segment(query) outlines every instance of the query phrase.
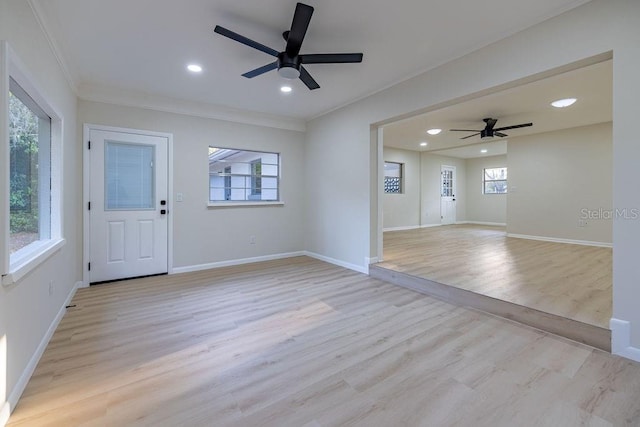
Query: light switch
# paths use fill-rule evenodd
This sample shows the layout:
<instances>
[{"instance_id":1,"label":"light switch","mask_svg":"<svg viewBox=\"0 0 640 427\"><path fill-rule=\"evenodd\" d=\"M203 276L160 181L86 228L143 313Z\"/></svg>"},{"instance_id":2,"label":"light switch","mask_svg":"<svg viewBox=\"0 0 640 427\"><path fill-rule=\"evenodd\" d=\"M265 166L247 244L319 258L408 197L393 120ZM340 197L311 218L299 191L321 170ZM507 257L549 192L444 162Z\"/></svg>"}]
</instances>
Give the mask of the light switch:
<instances>
[{"instance_id":1,"label":"light switch","mask_svg":"<svg viewBox=\"0 0 640 427\"><path fill-rule=\"evenodd\" d=\"M176 194L176 201L178 202L182 202L183 200L183 193L180 192Z\"/></svg>"}]
</instances>

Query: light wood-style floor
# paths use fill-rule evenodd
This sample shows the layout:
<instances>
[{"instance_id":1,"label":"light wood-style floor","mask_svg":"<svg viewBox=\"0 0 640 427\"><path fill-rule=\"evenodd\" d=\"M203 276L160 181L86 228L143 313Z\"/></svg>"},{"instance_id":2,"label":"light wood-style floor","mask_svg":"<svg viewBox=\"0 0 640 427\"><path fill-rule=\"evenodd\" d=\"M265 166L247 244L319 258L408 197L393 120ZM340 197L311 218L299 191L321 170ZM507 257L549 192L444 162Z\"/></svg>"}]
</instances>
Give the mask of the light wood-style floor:
<instances>
[{"instance_id":1,"label":"light wood-style floor","mask_svg":"<svg viewBox=\"0 0 640 427\"><path fill-rule=\"evenodd\" d=\"M602 327L608 328L612 312L612 249L606 248L537 241L506 237L505 228L471 225L453 225L447 226L384 233L384 262L377 264L382 267L464 289L571 319Z\"/></svg>"},{"instance_id":2,"label":"light wood-style floor","mask_svg":"<svg viewBox=\"0 0 640 427\"><path fill-rule=\"evenodd\" d=\"M447 303L348 270L304 257L244 266L110 284L80 290L46 350L8 426L344 426L605 426L640 425L640 364L509 321Z\"/></svg>"}]
</instances>

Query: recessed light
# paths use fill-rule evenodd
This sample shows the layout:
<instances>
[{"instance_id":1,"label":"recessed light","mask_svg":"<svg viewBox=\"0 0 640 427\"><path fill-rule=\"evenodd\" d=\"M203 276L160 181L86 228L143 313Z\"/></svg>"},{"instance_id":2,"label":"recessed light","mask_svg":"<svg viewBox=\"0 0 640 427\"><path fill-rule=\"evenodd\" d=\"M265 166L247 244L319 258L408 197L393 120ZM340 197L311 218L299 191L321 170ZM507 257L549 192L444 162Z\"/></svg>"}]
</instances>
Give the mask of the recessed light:
<instances>
[{"instance_id":1,"label":"recessed light","mask_svg":"<svg viewBox=\"0 0 640 427\"><path fill-rule=\"evenodd\" d=\"M292 88L289 86L283 86L279 89L284 93L288 93L292 91Z\"/></svg>"},{"instance_id":2,"label":"recessed light","mask_svg":"<svg viewBox=\"0 0 640 427\"><path fill-rule=\"evenodd\" d=\"M572 105L578 100L575 98L565 98L567 99L563 99L557 100L551 103L552 106L558 108L564 108Z\"/></svg>"},{"instance_id":3,"label":"recessed light","mask_svg":"<svg viewBox=\"0 0 640 427\"><path fill-rule=\"evenodd\" d=\"M483 149L479 152L483 153L487 153L489 151L487 149Z\"/></svg>"},{"instance_id":4,"label":"recessed light","mask_svg":"<svg viewBox=\"0 0 640 427\"><path fill-rule=\"evenodd\" d=\"M442 129L436 128L431 129L427 130L427 133L431 135L439 135L437 134L441 133Z\"/></svg>"},{"instance_id":5,"label":"recessed light","mask_svg":"<svg viewBox=\"0 0 640 427\"><path fill-rule=\"evenodd\" d=\"M420 146L424 146L423 147L428 145L428 143L426 142L422 142L421 141Z\"/></svg>"},{"instance_id":6,"label":"recessed light","mask_svg":"<svg viewBox=\"0 0 640 427\"><path fill-rule=\"evenodd\" d=\"M203 70L201 66L196 64L189 64L187 67L188 70L192 72L197 73L202 72L202 70Z\"/></svg>"}]
</instances>

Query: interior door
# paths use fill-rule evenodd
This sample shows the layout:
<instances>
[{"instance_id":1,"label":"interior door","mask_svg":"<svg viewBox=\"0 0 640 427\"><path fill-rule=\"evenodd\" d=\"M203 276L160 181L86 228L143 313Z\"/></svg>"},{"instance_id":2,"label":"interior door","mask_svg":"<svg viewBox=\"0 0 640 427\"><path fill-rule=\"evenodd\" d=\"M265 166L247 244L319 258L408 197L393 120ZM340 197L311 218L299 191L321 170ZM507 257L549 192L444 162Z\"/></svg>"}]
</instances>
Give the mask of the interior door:
<instances>
[{"instance_id":1,"label":"interior door","mask_svg":"<svg viewBox=\"0 0 640 427\"><path fill-rule=\"evenodd\" d=\"M167 204L168 184L168 141L166 137L90 129L90 197L89 215L90 229L90 282L94 283L164 273L168 272L168 208Z\"/></svg>"},{"instance_id":2,"label":"interior door","mask_svg":"<svg viewBox=\"0 0 640 427\"><path fill-rule=\"evenodd\" d=\"M455 196L456 182L456 170L454 166L449 166L441 165L441 222L443 225L448 224L454 224L456 221L456 200Z\"/></svg>"}]
</instances>

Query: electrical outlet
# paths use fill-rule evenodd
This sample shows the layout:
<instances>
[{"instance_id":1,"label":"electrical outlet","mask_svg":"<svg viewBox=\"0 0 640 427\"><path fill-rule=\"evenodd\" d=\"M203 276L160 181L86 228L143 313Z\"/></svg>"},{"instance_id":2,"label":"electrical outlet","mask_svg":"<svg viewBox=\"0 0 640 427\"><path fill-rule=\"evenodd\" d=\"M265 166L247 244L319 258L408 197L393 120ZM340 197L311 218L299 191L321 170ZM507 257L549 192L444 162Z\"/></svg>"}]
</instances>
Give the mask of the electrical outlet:
<instances>
[{"instance_id":1,"label":"electrical outlet","mask_svg":"<svg viewBox=\"0 0 640 427\"><path fill-rule=\"evenodd\" d=\"M256 236L253 235L249 237L249 244L256 244Z\"/></svg>"}]
</instances>

